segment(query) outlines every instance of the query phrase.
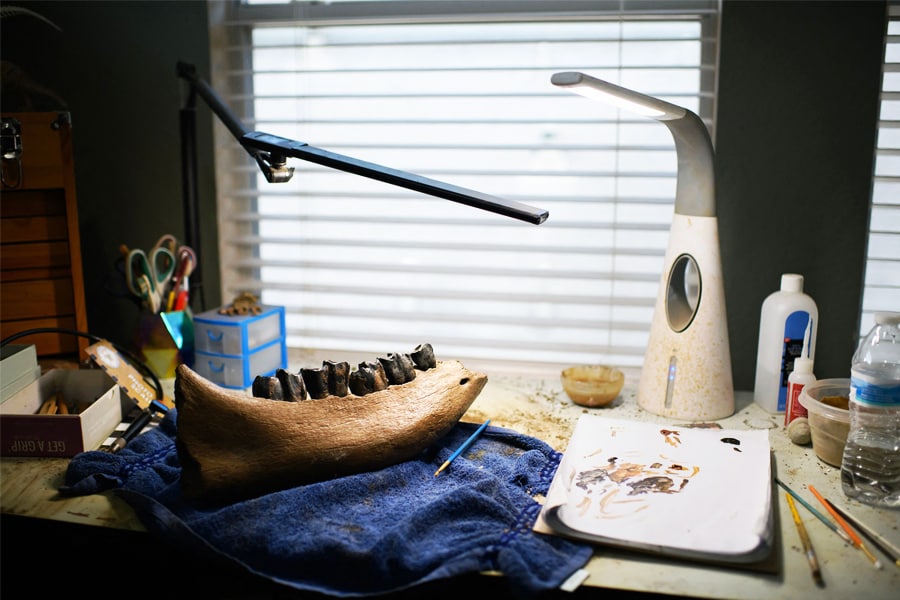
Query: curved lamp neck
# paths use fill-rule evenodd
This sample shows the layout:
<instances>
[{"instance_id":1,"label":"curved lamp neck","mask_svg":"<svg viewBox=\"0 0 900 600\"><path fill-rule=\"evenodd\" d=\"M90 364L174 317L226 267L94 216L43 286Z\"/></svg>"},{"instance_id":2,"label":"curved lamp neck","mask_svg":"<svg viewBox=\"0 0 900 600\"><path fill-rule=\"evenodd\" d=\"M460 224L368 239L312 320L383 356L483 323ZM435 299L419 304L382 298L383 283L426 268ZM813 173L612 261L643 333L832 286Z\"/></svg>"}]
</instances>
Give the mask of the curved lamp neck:
<instances>
[{"instance_id":1,"label":"curved lamp neck","mask_svg":"<svg viewBox=\"0 0 900 600\"><path fill-rule=\"evenodd\" d=\"M700 117L691 111L685 111L685 115L680 119L660 121L670 129L675 142L678 166L676 195L674 213L682 215L712 217L716 216L715 197L714 154L708 130Z\"/></svg>"},{"instance_id":2,"label":"curved lamp neck","mask_svg":"<svg viewBox=\"0 0 900 600\"><path fill-rule=\"evenodd\" d=\"M568 71L556 73L551 76L551 82L555 85L634 113L660 121L668 127L675 141L678 167L675 212L681 215L715 217L714 153L708 130L698 115L680 106L593 77L580 72Z\"/></svg>"}]
</instances>

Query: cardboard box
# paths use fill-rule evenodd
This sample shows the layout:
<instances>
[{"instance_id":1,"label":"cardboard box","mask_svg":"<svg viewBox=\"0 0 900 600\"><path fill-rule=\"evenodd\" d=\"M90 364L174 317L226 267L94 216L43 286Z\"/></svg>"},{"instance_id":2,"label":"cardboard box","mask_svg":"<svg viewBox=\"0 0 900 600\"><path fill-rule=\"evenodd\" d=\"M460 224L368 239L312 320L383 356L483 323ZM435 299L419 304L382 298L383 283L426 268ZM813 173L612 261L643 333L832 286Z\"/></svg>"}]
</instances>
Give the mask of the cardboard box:
<instances>
[{"instance_id":1,"label":"cardboard box","mask_svg":"<svg viewBox=\"0 0 900 600\"><path fill-rule=\"evenodd\" d=\"M0 347L0 384L3 388L0 392L0 402L4 402L10 397L40 377L41 369L38 363L35 345L21 345L10 344Z\"/></svg>"},{"instance_id":2,"label":"cardboard box","mask_svg":"<svg viewBox=\"0 0 900 600\"><path fill-rule=\"evenodd\" d=\"M0 457L71 457L83 451L97 449L114 430L134 404L120 393L120 387L101 369L54 369L30 384L0 405ZM60 392L66 400L78 406L77 414L36 414L43 402Z\"/></svg>"}]
</instances>

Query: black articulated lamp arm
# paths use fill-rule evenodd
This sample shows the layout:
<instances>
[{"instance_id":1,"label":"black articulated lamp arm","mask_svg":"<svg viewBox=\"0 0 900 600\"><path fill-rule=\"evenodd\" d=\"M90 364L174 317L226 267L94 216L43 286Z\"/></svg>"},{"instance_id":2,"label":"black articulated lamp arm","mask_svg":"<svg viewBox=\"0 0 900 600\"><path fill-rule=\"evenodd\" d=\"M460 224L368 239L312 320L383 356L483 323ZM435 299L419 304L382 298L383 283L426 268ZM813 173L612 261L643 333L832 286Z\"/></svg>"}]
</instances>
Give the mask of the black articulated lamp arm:
<instances>
[{"instance_id":1,"label":"black articulated lamp arm","mask_svg":"<svg viewBox=\"0 0 900 600\"><path fill-rule=\"evenodd\" d=\"M542 224L550 214L544 210L391 168L330 152L304 143L257 131L248 131L233 114L208 84L197 77L194 65L178 62L178 76L187 80L250 155L256 160L267 180L271 183L287 182L294 172L285 165L287 157L296 158L359 175L517 219L534 224Z\"/></svg>"}]
</instances>

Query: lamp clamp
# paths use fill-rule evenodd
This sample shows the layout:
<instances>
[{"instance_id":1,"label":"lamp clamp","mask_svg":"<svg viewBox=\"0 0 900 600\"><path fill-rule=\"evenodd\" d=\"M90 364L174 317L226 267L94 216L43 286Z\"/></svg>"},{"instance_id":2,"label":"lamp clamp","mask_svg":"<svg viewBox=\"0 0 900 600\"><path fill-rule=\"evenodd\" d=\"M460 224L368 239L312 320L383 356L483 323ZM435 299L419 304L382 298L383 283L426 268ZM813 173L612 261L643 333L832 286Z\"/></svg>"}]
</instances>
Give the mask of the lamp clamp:
<instances>
[{"instance_id":1,"label":"lamp clamp","mask_svg":"<svg viewBox=\"0 0 900 600\"><path fill-rule=\"evenodd\" d=\"M263 152L254 152L253 156L268 183L284 183L290 181L294 173L294 167L287 167L287 157L282 154Z\"/></svg>"}]
</instances>

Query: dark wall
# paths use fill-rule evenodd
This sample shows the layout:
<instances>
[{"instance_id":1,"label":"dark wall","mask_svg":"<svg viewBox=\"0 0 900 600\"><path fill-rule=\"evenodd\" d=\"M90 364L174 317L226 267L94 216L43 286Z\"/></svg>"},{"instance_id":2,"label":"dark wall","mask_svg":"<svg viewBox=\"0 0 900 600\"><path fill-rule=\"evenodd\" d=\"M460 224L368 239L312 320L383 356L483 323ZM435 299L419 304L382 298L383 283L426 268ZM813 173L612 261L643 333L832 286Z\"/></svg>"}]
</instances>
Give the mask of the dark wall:
<instances>
[{"instance_id":1,"label":"dark wall","mask_svg":"<svg viewBox=\"0 0 900 600\"><path fill-rule=\"evenodd\" d=\"M767 295L779 289L781 273L796 272L805 276L805 291L816 301L819 312L815 373L818 378L849 377L849 364L858 336L878 110L885 15L884 2L769 2L724 0L721 28L720 72L716 140L718 211L735 389L753 389L761 304Z\"/></svg>"},{"instance_id":2,"label":"dark wall","mask_svg":"<svg viewBox=\"0 0 900 600\"><path fill-rule=\"evenodd\" d=\"M760 310L763 299L778 288L781 272L799 272L806 277L806 290L818 303L820 318L815 374L819 377L845 377L857 337L878 103L885 11L883 2L770 2L727 0L723 3L718 114L716 138L719 224L735 388L752 390ZM63 29L62 33L28 17L3 18L3 59L21 63L32 76L65 98L74 120L76 176L91 332L126 344L139 314L131 301L114 296L106 289L119 243L148 248L165 231L183 237L182 196L178 113L183 104L183 84L174 73L178 59L196 63L200 76L208 80L209 60L206 3L196 0L195 1L15 2L45 16ZM208 308L220 304L210 112L200 105L197 117L203 281Z\"/></svg>"},{"instance_id":3,"label":"dark wall","mask_svg":"<svg viewBox=\"0 0 900 600\"><path fill-rule=\"evenodd\" d=\"M24 15L2 17L2 59L63 100L72 117L75 171L89 328L91 333L124 345L131 345L139 316L138 306L124 290L114 266L120 244L149 249L166 232L184 241L184 224L179 114L186 97L183 81L175 75L179 59L194 63L202 77L209 78L209 47L207 5L203 0L3 2L3 8L20 7L38 13L60 28L61 32L35 17ZM211 118L205 107L197 107L198 181L202 226L200 256L206 303L217 307L219 292ZM10 92L19 79L7 74L3 82L3 112L15 110L20 99ZM32 94L35 110L54 110L58 107L39 94Z\"/></svg>"}]
</instances>

